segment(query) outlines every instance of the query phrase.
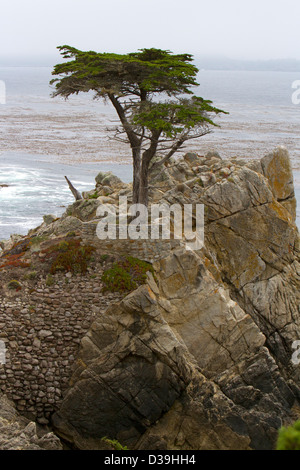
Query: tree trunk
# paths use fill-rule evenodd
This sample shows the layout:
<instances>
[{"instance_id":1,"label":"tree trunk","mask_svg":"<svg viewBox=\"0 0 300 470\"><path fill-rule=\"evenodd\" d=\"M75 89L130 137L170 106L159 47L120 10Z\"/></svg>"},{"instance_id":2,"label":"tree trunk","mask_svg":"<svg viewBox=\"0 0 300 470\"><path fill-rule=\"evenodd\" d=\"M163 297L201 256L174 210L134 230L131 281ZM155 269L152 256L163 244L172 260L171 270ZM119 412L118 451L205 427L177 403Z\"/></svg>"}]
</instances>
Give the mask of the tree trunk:
<instances>
[{"instance_id":1,"label":"tree trunk","mask_svg":"<svg viewBox=\"0 0 300 470\"><path fill-rule=\"evenodd\" d=\"M148 206L148 181L149 167L149 163L148 161L143 159L142 162L140 170L139 187L139 198L138 203L146 205L144 206Z\"/></svg>"},{"instance_id":2,"label":"tree trunk","mask_svg":"<svg viewBox=\"0 0 300 470\"><path fill-rule=\"evenodd\" d=\"M153 130L151 137L151 143L147 150L144 151L142 156L141 163L140 173L139 190L139 203L148 206L148 184L149 168L151 160L155 156L157 148L159 137L161 133L161 130Z\"/></svg>"},{"instance_id":3,"label":"tree trunk","mask_svg":"<svg viewBox=\"0 0 300 470\"><path fill-rule=\"evenodd\" d=\"M135 204L139 202L139 198L140 178L140 172L141 164L140 159L141 161L140 154L140 149L132 149L133 161L133 204Z\"/></svg>"}]
</instances>

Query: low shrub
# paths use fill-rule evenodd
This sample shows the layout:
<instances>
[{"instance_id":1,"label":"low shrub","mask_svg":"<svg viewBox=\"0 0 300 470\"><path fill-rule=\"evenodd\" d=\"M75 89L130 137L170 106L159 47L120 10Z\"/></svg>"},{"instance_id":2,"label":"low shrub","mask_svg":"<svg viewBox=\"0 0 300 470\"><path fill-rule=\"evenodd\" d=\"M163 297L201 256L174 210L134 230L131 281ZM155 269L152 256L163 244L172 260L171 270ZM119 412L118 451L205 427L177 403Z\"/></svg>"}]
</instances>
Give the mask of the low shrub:
<instances>
[{"instance_id":1,"label":"low shrub","mask_svg":"<svg viewBox=\"0 0 300 470\"><path fill-rule=\"evenodd\" d=\"M92 245L81 245L80 240L72 240L68 241L64 240L50 249L51 253L54 259L53 260L50 269L50 274L54 274L58 271L64 271L71 272L74 274L85 274L87 270L88 266L88 262L91 260L92 256L91 256L95 249Z\"/></svg>"},{"instance_id":2,"label":"low shrub","mask_svg":"<svg viewBox=\"0 0 300 470\"><path fill-rule=\"evenodd\" d=\"M51 287L54 284L55 280L54 282L54 277L50 274L49 273L46 279L46 285L47 287Z\"/></svg>"},{"instance_id":3,"label":"low shrub","mask_svg":"<svg viewBox=\"0 0 300 470\"><path fill-rule=\"evenodd\" d=\"M16 280L11 280L8 284L8 288L12 290L20 290L22 288L20 282Z\"/></svg>"},{"instance_id":4,"label":"low shrub","mask_svg":"<svg viewBox=\"0 0 300 470\"><path fill-rule=\"evenodd\" d=\"M114 439L108 439L107 437L103 437L101 440L105 442L109 445L115 450L128 450L128 448L127 446L123 446L118 440Z\"/></svg>"},{"instance_id":5,"label":"low shrub","mask_svg":"<svg viewBox=\"0 0 300 470\"><path fill-rule=\"evenodd\" d=\"M154 273L152 265L146 262L130 256L127 256L114 263L112 267L103 272L102 281L104 285L103 291L108 290L112 292L129 292L135 289L146 281L147 277L146 273L149 271Z\"/></svg>"},{"instance_id":6,"label":"low shrub","mask_svg":"<svg viewBox=\"0 0 300 470\"><path fill-rule=\"evenodd\" d=\"M30 267L30 262L20 259L24 256L25 252L22 252L18 254L11 254L3 255L0 260L0 269L5 268L9 268L16 267L25 268Z\"/></svg>"},{"instance_id":7,"label":"low shrub","mask_svg":"<svg viewBox=\"0 0 300 470\"><path fill-rule=\"evenodd\" d=\"M38 245L47 240L48 238L48 236L44 235L40 236L35 236L30 239L30 246L33 246Z\"/></svg>"},{"instance_id":8,"label":"low shrub","mask_svg":"<svg viewBox=\"0 0 300 470\"><path fill-rule=\"evenodd\" d=\"M281 427L278 433L277 445L276 449L279 450L300 450L300 421L298 420L292 425L288 427Z\"/></svg>"},{"instance_id":9,"label":"low shrub","mask_svg":"<svg viewBox=\"0 0 300 470\"><path fill-rule=\"evenodd\" d=\"M88 195L88 199L97 199L99 196L97 192L96 192L93 194Z\"/></svg>"},{"instance_id":10,"label":"low shrub","mask_svg":"<svg viewBox=\"0 0 300 470\"><path fill-rule=\"evenodd\" d=\"M24 276L24 279L27 280L35 280L37 276L37 272L35 271L33 271L29 273Z\"/></svg>"}]
</instances>

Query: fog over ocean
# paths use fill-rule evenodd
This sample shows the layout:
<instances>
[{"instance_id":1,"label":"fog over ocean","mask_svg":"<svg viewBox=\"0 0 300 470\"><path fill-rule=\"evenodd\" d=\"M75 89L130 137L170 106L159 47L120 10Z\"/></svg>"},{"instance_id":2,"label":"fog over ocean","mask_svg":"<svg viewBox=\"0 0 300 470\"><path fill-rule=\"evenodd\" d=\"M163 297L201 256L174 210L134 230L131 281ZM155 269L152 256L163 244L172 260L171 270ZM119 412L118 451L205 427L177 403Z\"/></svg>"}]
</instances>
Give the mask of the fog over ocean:
<instances>
[{"instance_id":1,"label":"fog over ocean","mask_svg":"<svg viewBox=\"0 0 300 470\"><path fill-rule=\"evenodd\" d=\"M51 77L51 67L0 67L0 79L6 84L6 104L0 104L0 185L9 185L0 189L0 239L7 239L13 233L26 234L29 230L42 222L42 215L52 213L59 216L72 201L73 197L64 179L66 174L80 191L93 189L97 172L111 170L126 182L132 181L130 148L108 138L109 133L118 123L113 109L102 102L93 100L91 94L83 94L68 100L50 97L51 91L49 81ZM286 145L292 160L297 198L300 202L300 105L292 104L292 83L300 78L296 72L213 71L201 70L198 77L199 87L197 94L213 101L215 106L231 112L214 120L222 126L211 134L187 144L186 150L195 151L201 155L214 148L223 158L235 156L259 159L279 145ZM300 217L298 201L298 227Z\"/></svg>"}]
</instances>

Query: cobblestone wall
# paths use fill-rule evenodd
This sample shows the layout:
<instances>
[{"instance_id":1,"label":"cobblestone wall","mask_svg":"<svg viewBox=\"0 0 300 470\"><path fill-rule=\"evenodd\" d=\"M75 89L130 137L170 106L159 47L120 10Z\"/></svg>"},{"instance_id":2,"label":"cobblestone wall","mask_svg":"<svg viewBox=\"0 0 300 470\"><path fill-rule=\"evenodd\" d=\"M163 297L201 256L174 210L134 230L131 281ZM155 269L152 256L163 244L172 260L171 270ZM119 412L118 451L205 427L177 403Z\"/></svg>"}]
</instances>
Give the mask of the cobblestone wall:
<instances>
[{"instance_id":1,"label":"cobblestone wall","mask_svg":"<svg viewBox=\"0 0 300 470\"><path fill-rule=\"evenodd\" d=\"M0 339L6 343L6 364L0 364L0 390L15 402L18 410L42 423L46 423L49 416L59 405L62 396L68 385L80 341L89 328L95 314L105 309L111 301L118 300L119 296L115 294L101 295L100 274L92 279L88 277L66 277L62 274L56 285L52 287L47 287L44 282L39 282L33 293L26 289L19 297L0 300Z\"/></svg>"},{"instance_id":2,"label":"cobblestone wall","mask_svg":"<svg viewBox=\"0 0 300 470\"><path fill-rule=\"evenodd\" d=\"M57 409L68 386L81 339L87 332L96 314L105 310L111 302L120 300L121 294L103 293L101 281L102 272L93 271L84 276L73 276L69 273L55 274L55 285L47 285L45 276L37 279L33 288L26 286L18 293L0 297L0 341L6 343L5 364L0 364L0 390L15 402L17 410L30 418L46 424L51 413ZM152 262L169 254L170 250L178 245L179 241L141 240L99 240L95 235L95 224L85 224L86 230L82 234L82 240L96 246L102 254L129 254L140 259Z\"/></svg>"}]
</instances>

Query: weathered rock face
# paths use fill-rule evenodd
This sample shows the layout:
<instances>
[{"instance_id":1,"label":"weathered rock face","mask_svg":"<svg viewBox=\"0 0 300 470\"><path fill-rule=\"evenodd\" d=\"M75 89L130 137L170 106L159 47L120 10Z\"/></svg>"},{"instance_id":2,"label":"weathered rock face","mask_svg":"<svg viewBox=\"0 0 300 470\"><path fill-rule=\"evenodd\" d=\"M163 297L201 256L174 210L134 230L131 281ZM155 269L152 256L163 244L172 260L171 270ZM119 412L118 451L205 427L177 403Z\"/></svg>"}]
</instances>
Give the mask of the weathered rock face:
<instances>
[{"instance_id":1,"label":"weathered rock face","mask_svg":"<svg viewBox=\"0 0 300 470\"><path fill-rule=\"evenodd\" d=\"M289 159L287 152L280 148L260 161L265 177L246 166L232 173L231 178L209 188L202 197L207 209L208 221L206 229L206 249L218 270L223 280L230 288L232 296L247 313L249 313L266 337L266 343L281 365L284 372L290 369L293 341L298 339L300 323L299 307L300 301L299 277L300 273L299 256L299 234L294 224L295 216L295 201L292 176ZM299 380L299 370L297 369L291 374Z\"/></svg>"},{"instance_id":2,"label":"weathered rock face","mask_svg":"<svg viewBox=\"0 0 300 470\"><path fill-rule=\"evenodd\" d=\"M28 421L17 413L13 405L4 395L0 395L0 450L62 450L63 447L58 437L51 432L38 435L36 423Z\"/></svg>"},{"instance_id":3,"label":"weathered rock face","mask_svg":"<svg viewBox=\"0 0 300 470\"><path fill-rule=\"evenodd\" d=\"M282 374L276 362L281 360L266 347L266 337L252 318L231 298L229 288L212 274L217 269L203 253L194 253L181 248L155 264L156 282L151 275L147 284L127 296L120 304L112 306L98 318L83 341L71 387L66 395L60 410L53 418L54 426L63 437L73 442L80 448L101 448L100 437L106 435L136 449L273 449L277 430L283 422L295 419L299 393L298 384Z\"/></svg>"},{"instance_id":4,"label":"weathered rock face","mask_svg":"<svg viewBox=\"0 0 300 470\"><path fill-rule=\"evenodd\" d=\"M258 161L223 160L215 152L202 157L188 153L183 160L169 162L164 171L153 175L151 194L152 201L175 203L203 203L205 207L205 246L201 251L193 252L177 246L154 263L155 277L149 275L147 283L98 315L81 344L70 386L59 410L53 417L53 424L59 435L82 449L101 449L103 436L117 440L132 449L274 449L278 427L298 418L300 391L299 366L292 364L293 342L299 339L300 323L299 300L300 284L299 235L295 223L295 201L289 157L282 147ZM40 229L56 234L74 225L80 231L81 225L93 218L96 209L111 188L109 196L113 201L121 184L111 176L97 175L98 200L77 202L62 219ZM130 186L121 190L130 193Z\"/></svg>"},{"instance_id":5,"label":"weathered rock face","mask_svg":"<svg viewBox=\"0 0 300 470\"><path fill-rule=\"evenodd\" d=\"M282 419L292 418L291 409L295 402L295 397L287 382L281 376L275 361L265 346L265 338L253 321L230 297L228 291L216 281L207 268L208 258L180 249L156 264L157 282L150 276L148 283L126 297L119 305L110 307L106 313L99 317L82 343L77 368L73 377L73 384L66 396L60 411L54 417L54 424L61 434L81 448L97 448L99 436L109 435L134 449L204 449L227 449L272 448L276 432Z\"/></svg>"}]
</instances>

